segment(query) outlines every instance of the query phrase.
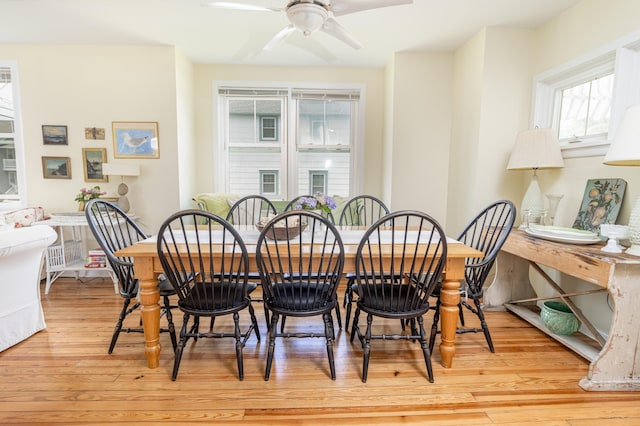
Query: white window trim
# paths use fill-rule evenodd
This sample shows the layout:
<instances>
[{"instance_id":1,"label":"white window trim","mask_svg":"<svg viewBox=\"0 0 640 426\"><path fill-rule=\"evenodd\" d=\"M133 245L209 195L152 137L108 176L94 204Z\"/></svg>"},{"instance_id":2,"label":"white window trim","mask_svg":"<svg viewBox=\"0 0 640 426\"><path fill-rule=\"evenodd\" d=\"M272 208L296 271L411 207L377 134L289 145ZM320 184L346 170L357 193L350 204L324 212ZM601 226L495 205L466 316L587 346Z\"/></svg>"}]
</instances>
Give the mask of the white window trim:
<instances>
[{"instance_id":1,"label":"white window trim","mask_svg":"<svg viewBox=\"0 0 640 426\"><path fill-rule=\"evenodd\" d=\"M18 200L15 202L6 202L0 203L0 211L8 211L17 209L27 207L27 193L26 164L24 150L23 128L21 118L21 105L19 89L20 85L18 71L18 64L14 61L4 61L0 60L0 67L7 67L11 69L11 74L13 93L14 123L14 133L5 136L12 136L14 143L16 166L16 176L18 187Z\"/></svg>"},{"instance_id":2,"label":"white window trim","mask_svg":"<svg viewBox=\"0 0 640 426\"><path fill-rule=\"evenodd\" d=\"M227 164L224 144L218 142L226 140L223 130L228 127L219 125L221 105L224 103L219 95L219 89L223 87L254 88L258 87L289 90L290 103L294 102L291 96L292 89L345 90L358 90L360 94L360 105L358 109L358 117L353 148L351 153L352 161L351 174L350 178L353 183L352 189L353 193L358 194L363 192L364 184L364 136L365 132L366 88L365 84L337 83L326 83L318 82L314 83L302 82L293 83L287 82L220 80L213 80L212 84L213 114L212 120L213 128L217 130L213 134L213 148L214 180L214 192L224 192L228 190L226 180ZM293 123L288 122L282 130L294 134ZM287 109L288 114L292 109L290 104ZM293 184L285 182L286 186Z\"/></svg>"},{"instance_id":3,"label":"white window trim","mask_svg":"<svg viewBox=\"0 0 640 426\"><path fill-rule=\"evenodd\" d=\"M260 117L260 141L278 141L278 116L265 115ZM272 128L274 132L274 137L264 137L264 129L271 129L271 127L265 127L265 119L273 120L274 124Z\"/></svg>"},{"instance_id":4,"label":"white window trim","mask_svg":"<svg viewBox=\"0 0 640 426\"><path fill-rule=\"evenodd\" d=\"M597 139L582 141L578 143L565 142L561 144L562 153L564 158L588 157L593 156L605 155L611 142L615 136L616 129L626 108L640 102L640 36L640 30L624 37L557 67L542 73L534 77L532 119L533 126L542 128L557 127L557 123L553 123L553 110L556 91L570 84L588 80L604 72L608 69L615 72L614 89L608 137L604 139Z\"/></svg>"},{"instance_id":5,"label":"white window trim","mask_svg":"<svg viewBox=\"0 0 640 426\"><path fill-rule=\"evenodd\" d=\"M259 170L260 188L260 194L267 196L274 196L280 193L278 184L279 180L279 171L270 169L268 170L263 170ZM264 184L263 177L266 175L274 175L275 178L274 182L275 188L275 192L265 192L263 184Z\"/></svg>"}]
</instances>

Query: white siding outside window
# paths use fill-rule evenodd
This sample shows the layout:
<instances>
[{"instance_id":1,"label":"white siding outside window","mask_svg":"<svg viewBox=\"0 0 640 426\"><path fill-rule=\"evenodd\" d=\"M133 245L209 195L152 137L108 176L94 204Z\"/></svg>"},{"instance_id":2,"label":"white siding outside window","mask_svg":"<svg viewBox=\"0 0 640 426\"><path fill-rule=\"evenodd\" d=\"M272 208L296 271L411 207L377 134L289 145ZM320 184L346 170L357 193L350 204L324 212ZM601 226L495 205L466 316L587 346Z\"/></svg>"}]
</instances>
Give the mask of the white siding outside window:
<instances>
[{"instance_id":1,"label":"white siding outside window","mask_svg":"<svg viewBox=\"0 0 640 426\"><path fill-rule=\"evenodd\" d=\"M217 98L219 131L216 143L216 190L242 195L261 193L272 199L291 199L298 195L307 194L312 186L310 171L323 171L322 193L346 196L361 191L362 149L358 147L362 142L363 113L361 103L361 88L340 89L274 88L248 88L240 86L219 84L216 91Z\"/></svg>"}]
</instances>

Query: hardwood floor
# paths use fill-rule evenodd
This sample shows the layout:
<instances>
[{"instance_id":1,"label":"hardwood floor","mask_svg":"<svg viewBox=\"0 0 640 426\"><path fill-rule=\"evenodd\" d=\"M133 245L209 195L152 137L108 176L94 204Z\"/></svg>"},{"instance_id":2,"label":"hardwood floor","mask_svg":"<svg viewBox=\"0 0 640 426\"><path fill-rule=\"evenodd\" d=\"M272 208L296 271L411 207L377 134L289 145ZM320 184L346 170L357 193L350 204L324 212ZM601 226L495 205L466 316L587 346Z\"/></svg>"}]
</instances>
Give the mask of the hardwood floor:
<instances>
[{"instance_id":1,"label":"hardwood floor","mask_svg":"<svg viewBox=\"0 0 640 426\"><path fill-rule=\"evenodd\" d=\"M367 384L361 382L362 352L358 343L350 344L348 332L338 332L335 346L337 381L330 381L324 339L281 339L276 342L276 355L270 381L263 381L266 353L266 333L261 305L255 306L262 333L260 344L252 336L244 351L245 380L238 381L233 340L203 339L188 343L176 382L170 380L173 362L169 335L161 334L162 351L159 369L147 369L142 334L122 334L112 356L106 352L121 303L110 281L99 278L80 281L64 278L54 282L49 295L42 297L48 329L1 353L0 424L34 424L175 423L279 425L351 424L456 425L608 425L640 425L640 392L586 392L580 389L577 381L587 373L588 362L508 312L487 312L497 353L489 353L482 334L458 335L454 369L441 368L437 349L433 355L435 383L428 383L420 346L410 342L374 341ZM292 330L313 326L290 318L286 325ZM382 327L398 327L394 322L381 322ZM182 314L175 312L176 324L181 324ZM248 324L248 312L242 313L242 322Z\"/></svg>"}]
</instances>

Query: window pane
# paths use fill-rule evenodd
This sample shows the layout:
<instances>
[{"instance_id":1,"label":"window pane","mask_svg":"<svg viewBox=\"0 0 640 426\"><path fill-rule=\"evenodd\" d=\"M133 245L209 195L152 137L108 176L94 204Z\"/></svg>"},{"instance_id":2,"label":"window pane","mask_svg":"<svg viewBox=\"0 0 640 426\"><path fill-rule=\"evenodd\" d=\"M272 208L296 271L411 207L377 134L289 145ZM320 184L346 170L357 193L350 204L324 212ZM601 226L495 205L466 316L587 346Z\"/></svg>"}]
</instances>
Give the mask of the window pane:
<instances>
[{"instance_id":1,"label":"window pane","mask_svg":"<svg viewBox=\"0 0 640 426\"><path fill-rule=\"evenodd\" d=\"M327 189L326 185L326 181L327 171L310 171L309 174L310 187L309 190L310 194L315 194L319 193L321 194L325 194Z\"/></svg>"},{"instance_id":2,"label":"window pane","mask_svg":"<svg viewBox=\"0 0 640 426\"><path fill-rule=\"evenodd\" d=\"M559 139L562 139L585 136L585 133L589 99L590 81L564 90L562 92L562 103L560 117Z\"/></svg>"},{"instance_id":3,"label":"window pane","mask_svg":"<svg viewBox=\"0 0 640 426\"><path fill-rule=\"evenodd\" d=\"M324 171L326 174L325 189L319 192L331 195L349 196L350 164L350 158L351 156L349 152L330 151L303 151L298 153L297 194L308 194L312 184L310 180L310 171Z\"/></svg>"},{"instance_id":4,"label":"window pane","mask_svg":"<svg viewBox=\"0 0 640 426\"><path fill-rule=\"evenodd\" d=\"M300 145L340 145L349 146L351 143L351 110L352 102L346 101L324 100L299 100L299 118L298 136Z\"/></svg>"},{"instance_id":5,"label":"window pane","mask_svg":"<svg viewBox=\"0 0 640 426\"><path fill-rule=\"evenodd\" d=\"M614 75L612 74L592 81L592 85L589 110L587 124L587 129L586 134L591 135L608 133L609 127L609 121L611 113L612 95L613 91Z\"/></svg>"},{"instance_id":6,"label":"window pane","mask_svg":"<svg viewBox=\"0 0 640 426\"><path fill-rule=\"evenodd\" d=\"M11 68L7 67L0 67L0 202L8 203L8 207L20 202L19 187L18 185L15 137L14 135L15 129L14 94L14 87Z\"/></svg>"},{"instance_id":7,"label":"window pane","mask_svg":"<svg viewBox=\"0 0 640 426\"><path fill-rule=\"evenodd\" d=\"M278 140L277 129L277 123L280 119L281 113L281 101L272 99L267 100L239 98L240 99L229 99L228 104L229 117L228 115L229 128L228 132L230 144L252 144L257 143L261 140ZM263 122L262 118L266 115L269 120L266 124L267 133L263 133Z\"/></svg>"},{"instance_id":8,"label":"window pane","mask_svg":"<svg viewBox=\"0 0 640 426\"><path fill-rule=\"evenodd\" d=\"M566 89L562 92L558 139L573 139L609 133L608 132L613 89L614 74L609 74Z\"/></svg>"},{"instance_id":9,"label":"window pane","mask_svg":"<svg viewBox=\"0 0 640 426\"><path fill-rule=\"evenodd\" d=\"M277 171L260 171L262 185L262 189L261 193L264 194L271 195L277 193Z\"/></svg>"}]
</instances>

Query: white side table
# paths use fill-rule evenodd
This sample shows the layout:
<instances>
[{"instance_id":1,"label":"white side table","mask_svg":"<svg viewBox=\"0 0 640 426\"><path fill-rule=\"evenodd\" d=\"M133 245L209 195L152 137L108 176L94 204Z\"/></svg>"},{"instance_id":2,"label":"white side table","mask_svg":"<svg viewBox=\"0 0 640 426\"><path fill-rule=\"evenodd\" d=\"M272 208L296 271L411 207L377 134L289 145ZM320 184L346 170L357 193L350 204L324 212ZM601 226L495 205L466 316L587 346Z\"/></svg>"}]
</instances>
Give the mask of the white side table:
<instances>
[{"instance_id":1,"label":"white side table","mask_svg":"<svg viewBox=\"0 0 640 426\"><path fill-rule=\"evenodd\" d=\"M70 213L64 213L52 214L50 219L45 220L32 223L32 226L43 225L49 225L58 229L58 238L56 242L47 248L45 252L46 264L46 281L45 294L48 294L51 286L56 279L66 272L75 272L75 279L79 279L80 271L93 271L106 272L113 282L115 292L118 293L118 279L108 262L104 268L85 268L85 257L82 236L82 227L89 227L83 212L72 212ZM70 228L70 236L65 237L64 227Z\"/></svg>"}]
</instances>

